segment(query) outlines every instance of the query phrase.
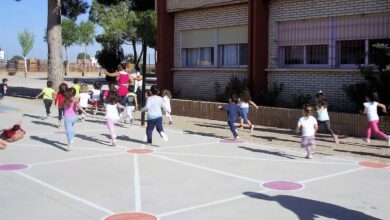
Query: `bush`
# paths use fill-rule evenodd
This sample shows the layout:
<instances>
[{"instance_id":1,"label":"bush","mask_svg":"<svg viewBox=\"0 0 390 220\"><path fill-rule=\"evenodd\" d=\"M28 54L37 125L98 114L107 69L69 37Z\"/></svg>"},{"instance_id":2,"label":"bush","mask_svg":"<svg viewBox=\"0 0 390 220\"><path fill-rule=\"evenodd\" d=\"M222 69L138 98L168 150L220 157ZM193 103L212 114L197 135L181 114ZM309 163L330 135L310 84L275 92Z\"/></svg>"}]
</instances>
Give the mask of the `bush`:
<instances>
[{"instance_id":1,"label":"bush","mask_svg":"<svg viewBox=\"0 0 390 220\"><path fill-rule=\"evenodd\" d=\"M246 79L241 80L236 76L232 76L229 81L224 91L224 96L226 100L229 100L234 94L238 96L239 95L245 90L248 88L248 84Z\"/></svg>"},{"instance_id":2,"label":"bush","mask_svg":"<svg viewBox=\"0 0 390 220\"><path fill-rule=\"evenodd\" d=\"M268 106L275 106L277 102L279 99L279 97L284 88L284 84L282 83L278 85L277 83L273 83L271 87L266 89L260 93L261 103L262 104Z\"/></svg>"},{"instance_id":3,"label":"bush","mask_svg":"<svg viewBox=\"0 0 390 220\"><path fill-rule=\"evenodd\" d=\"M307 95L301 93L301 91L298 91L298 94L293 94L292 97L292 107L295 108L302 108L302 106L306 104L310 104L312 99L311 95L307 94Z\"/></svg>"},{"instance_id":4,"label":"bush","mask_svg":"<svg viewBox=\"0 0 390 220\"><path fill-rule=\"evenodd\" d=\"M343 89L348 97L355 105L355 110L359 110L365 100L366 95L373 92L377 92L382 102L386 105L390 104L390 96L388 95L390 90L390 79L388 75L388 70L390 62L390 47L386 44L373 44L372 47L372 53L371 60L375 65L359 66L360 73L365 78L366 82L356 84L346 85L343 86Z\"/></svg>"}]
</instances>

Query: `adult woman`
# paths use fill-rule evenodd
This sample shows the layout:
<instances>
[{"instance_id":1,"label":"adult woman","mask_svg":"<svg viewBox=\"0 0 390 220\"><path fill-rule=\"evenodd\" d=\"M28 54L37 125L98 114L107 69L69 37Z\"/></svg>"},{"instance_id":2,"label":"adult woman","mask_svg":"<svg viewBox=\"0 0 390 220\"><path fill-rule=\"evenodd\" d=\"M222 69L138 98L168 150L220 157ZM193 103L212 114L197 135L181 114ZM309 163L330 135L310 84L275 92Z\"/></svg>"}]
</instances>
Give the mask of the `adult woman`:
<instances>
[{"instance_id":1,"label":"adult woman","mask_svg":"<svg viewBox=\"0 0 390 220\"><path fill-rule=\"evenodd\" d=\"M106 75L112 77L118 77L117 82L118 80L118 94L123 102L128 92L128 86L130 82L131 84L131 79L129 74L130 73L126 72L126 64L123 63L118 66L118 68L119 72L111 73L106 72Z\"/></svg>"}]
</instances>

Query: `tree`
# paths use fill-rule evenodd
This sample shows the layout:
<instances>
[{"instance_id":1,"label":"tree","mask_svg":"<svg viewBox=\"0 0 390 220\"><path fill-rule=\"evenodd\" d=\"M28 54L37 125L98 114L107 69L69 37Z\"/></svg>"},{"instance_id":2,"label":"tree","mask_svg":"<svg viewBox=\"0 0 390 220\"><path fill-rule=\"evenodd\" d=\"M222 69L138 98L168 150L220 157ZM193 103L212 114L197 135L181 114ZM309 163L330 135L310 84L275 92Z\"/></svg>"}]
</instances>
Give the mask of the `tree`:
<instances>
[{"instance_id":1,"label":"tree","mask_svg":"<svg viewBox=\"0 0 390 220\"><path fill-rule=\"evenodd\" d=\"M27 56L28 54L31 50L33 46L35 39L35 38L32 32L31 34L26 28L24 31L18 34L18 38L22 48L22 54L24 58L24 63L25 77L27 77Z\"/></svg>"},{"instance_id":2,"label":"tree","mask_svg":"<svg viewBox=\"0 0 390 220\"><path fill-rule=\"evenodd\" d=\"M14 61L23 60L24 58L22 56L18 55L15 55L9 60Z\"/></svg>"},{"instance_id":3,"label":"tree","mask_svg":"<svg viewBox=\"0 0 390 220\"><path fill-rule=\"evenodd\" d=\"M141 8L145 8L145 6L137 6L135 0L94 0L90 12L90 20L102 27L104 31L104 35L111 36L104 39L116 38L123 40L125 44L129 44L132 46L133 56L133 60L136 66L138 66L144 52L138 53L136 46L139 43L143 42L144 34L145 18L150 17L150 21L148 32L148 37L147 42L150 47L155 48L156 42L157 23L155 11L151 10L147 11L140 11ZM154 1L146 0L141 1L149 5L151 1L154 6Z\"/></svg>"},{"instance_id":4,"label":"tree","mask_svg":"<svg viewBox=\"0 0 390 220\"><path fill-rule=\"evenodd\" d=\"M74 33L77 33L77 25L74 19L63 19L61 26L62 26L62 40L63 38L62 45L64 46L66 57L66 69L65 74L66 76L69 72L69 61L67 48L77 42L77 35Z\"/></svg>"},{"instance_id":5,"label":"tree","mask_svg":"<svg viewBox=\"0 0 390 220\"><path fill-rule=\"evenodd\" d=\"M61 47L62 47L61 24L61 14L66 17L71 18L76 18L80 14L85 13L89 6L84 0L48 0L47 32L48 54L48 80L51 80L53 83L53 88L57 88L63 81L64 75L64 71L62 61L62 52ZM22 1L20 0L14 0L17 1Z\"/></svg>"},{"instance_id":6,"label":"tree","mask_svg":"<svg viewBox=\"0 0 390 220\"><path fill-rule=\"evenodd\" d=\"M93 44L95 36L95 30L94 23L93 23L89 21L82 21L79 26L78 29L77 34L78 38L77 43L81 45L84 44L85 46L83 62L83 66L82 75L83 77L85 74L85 69L87 46L91 44Z\"/></svg>"},{"instance_id":7,"label":"tree","mask_svg":"<svg viewBox=\"0 0 390 220\"><path fill-rule=\"evenodd\" d=\"M77 60L81 60L85 58L86 59L90 59L90 55L88 54L86 54L83 52L79 53L77 55Z\"/></svg>"}]
</instances>

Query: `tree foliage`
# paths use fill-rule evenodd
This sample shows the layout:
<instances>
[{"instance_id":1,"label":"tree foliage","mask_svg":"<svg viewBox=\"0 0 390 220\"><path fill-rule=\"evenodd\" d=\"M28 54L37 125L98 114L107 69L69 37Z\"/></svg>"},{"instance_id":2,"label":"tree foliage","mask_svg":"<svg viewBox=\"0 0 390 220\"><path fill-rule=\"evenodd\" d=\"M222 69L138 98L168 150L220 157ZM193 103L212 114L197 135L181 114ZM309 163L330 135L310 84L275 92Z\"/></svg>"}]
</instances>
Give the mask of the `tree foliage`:
<instances>
[{"instance_id":1,"label":"tree foliage","mask_svg":"<svg viewBox=\"0 0 390 220\"><path fill-rule=\"evenodd\" d=\"M104 31L100 40L103 41L113 41L118 42L122 40L124 44L130 44L133 52L132 56L136 65L140 62L142 51L139 54L135 45L144 41L144 23L146 19L146 16L150 18L150 24L148 29L147 42L149 46L155 48L156 42L157 23L156 14L154 11L138 11L134 10L135 4L135 0L126 0L112 1L94 0L90 12L90 20L102 27Z\"/></svg>"},{"instance_id":2,"label":"tree foliage","mask_svg":"<svg viewBox=\"0 0 390 220\"><path fill-rule=\"evenodd\" d=\"M25 58L31 50L33 46L35 39L34 34L30 32L26 29L24 31L18 34L18 36L19 42L22 48L22 53Z\"/></svg>"},{"instance_id":3,"label":"tree foliage","mask_svg":"<svg viewBox=\"0 0 390 220\"><path fill-rule=\"evenodd\" d=\"M94 43L95 36L95 28L93 23L89 21L81 21L78 28L77 29L77 43L81 45L82 44L86 45L86 46Z\"/></svg>"},{"instance_id":4,"label":"tree foliage","mask_svg":"<svg viewBox=\"0 0 390 220\"><path fill-rule=\"evenodd\" d=\"M349 85L344 85L343 89L346 93L349 98L355 105L356 109L362 108L362 104L365 100L365 96L373 92L377 92L381 101L386 104L390 104L390 98L389 94L390 88L390 48L388 44L381 43L372 45L371 51L371 55L370 59L374 65L359 66L360 74L364 77L365 81L360 83Z\"/></svg>"},{"instance_id":5,"label":"tree foliage","mask_svg":"<svg viewBox=\"0 0 390 220\"><path fill-rule=\"evenodd\" d=\"M62 44L64 47L68 47L76 43L78 39L77 33L78 30L77 25L74 19L66 19L66 18L62 20L62 25L61 23L62 29Z\"/></svg>"}]
</instances>

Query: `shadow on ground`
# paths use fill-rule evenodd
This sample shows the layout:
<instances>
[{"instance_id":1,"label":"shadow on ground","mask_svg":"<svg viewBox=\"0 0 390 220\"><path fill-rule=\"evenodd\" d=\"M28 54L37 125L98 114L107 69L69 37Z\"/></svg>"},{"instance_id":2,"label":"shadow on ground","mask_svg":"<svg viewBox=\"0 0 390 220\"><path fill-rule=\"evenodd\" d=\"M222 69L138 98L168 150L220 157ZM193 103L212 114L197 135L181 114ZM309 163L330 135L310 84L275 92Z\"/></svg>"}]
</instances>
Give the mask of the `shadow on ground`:
<instances>
[{"instance_id":1,"label":"shadow on ground","mask_svg":"<svg viewBox=\"0 0 390 220\"><path fill-rule=\"evenodd\" d=\"M378 220L380 219L366 214L362 212L350 209L344 207L329 203L303 198L287 195L283 195L269 196L264 194L253 192L244 192L243 194L251 198L267 201L273 202L277 202L283 207L293 212L299 219L304 220L313 220L322 217L332 219L338 219L363 220Z\"/></svg>"},{"instance_id":2,"label":"shadow on ground","mask_svg":"<svg viewBox=\"0 0 390 220\"><path fill-rule=\"evenodd\" d=\"M238 148L239 148L253 152L258 153L268 154L277 156L286 158L291 159L302 158L294 155L287 154L283 152L275 151L271 151L259 149L253 148L242 146L238 146Z\"/></svg>"},{"instance_id":3,"label":"shadow on ground","mask_svg":"<svg viewBox=\"0 0 390 220\"><path fill-rule=\"evenodd\" d=\"M8 92L7 90L7 95L15 97L19 97L23 98L34 99L36 95L37 95L40 93L41 89L34 88L22 87L14 87L10 86Z\"/></svg>"},{"instance_id":4,"label":"shadow on ground","mask_svg":"<svg viewBox=\"0 0 390 220\"><path fill-rule=\"evenodd\" d=\"M354 151L347 150L335 149L334 151L347 153L361 155L366 156L370 156L382 158L390 159L390 155L384 155L373 153L368 152Z\"/></svg>"},{"instance_id":5,"label":"shadow on ground","mask_svg":"<svg viewBox=\"0 0 390 220\"><path fill-rule=\"evenodd\" d=\"M221 136L214 133L212 133L198 132L187 130L183 130L184 133L198 135L207 137L211 137L216 138L223 139L227 138L225 136Z\"/></svg>"},{"instance_id":6,"label":"shadow on ground","mask_svg":"<svg viewBox=\"0 0 390 220\"><path fill-rule=\"evenodd\" d=\"M44 143L57 148L64 151L67 151L67 148L62 147L64 146L68 146L67 145L61 142L57 141L51 140L44 138L36 136L30 136L30 139L42 142L43 143Z\"/></svg>"}]
</instances>

